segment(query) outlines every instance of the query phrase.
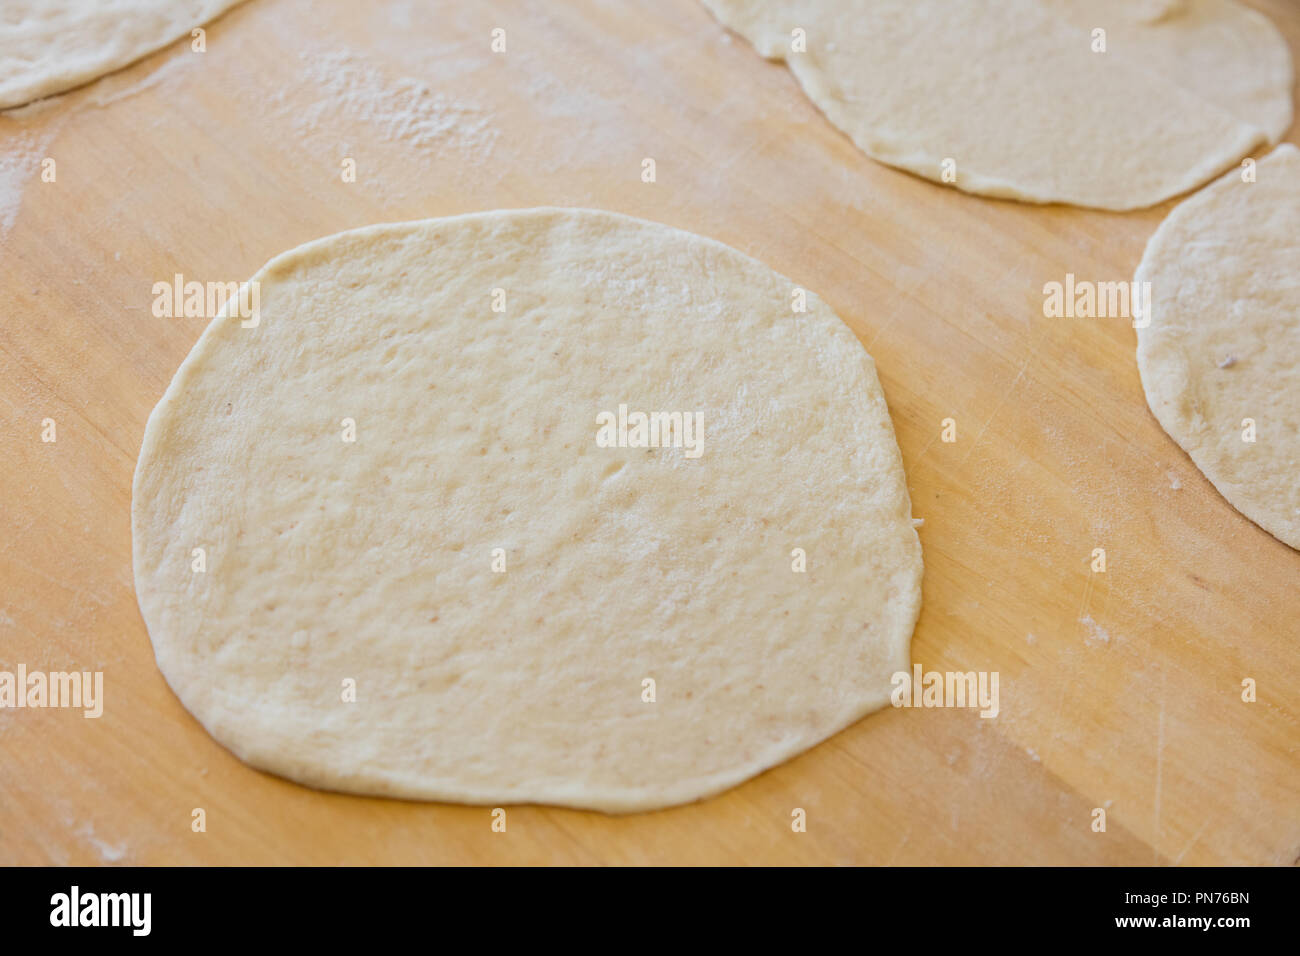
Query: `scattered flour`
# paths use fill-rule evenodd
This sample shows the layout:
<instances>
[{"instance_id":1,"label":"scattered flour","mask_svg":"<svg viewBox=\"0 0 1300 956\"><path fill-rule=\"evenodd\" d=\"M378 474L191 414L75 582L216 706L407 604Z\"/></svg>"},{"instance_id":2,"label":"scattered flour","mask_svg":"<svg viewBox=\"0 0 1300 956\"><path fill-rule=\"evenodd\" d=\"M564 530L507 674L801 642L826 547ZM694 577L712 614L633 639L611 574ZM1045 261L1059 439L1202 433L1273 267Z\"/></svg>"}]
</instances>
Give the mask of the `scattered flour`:
<instances>
[{"instance_id":1,"label":"scattered flour","mask_svg":"<svg viewBox=\"0 0 1300 956\"><path fill-rule=\"evenodd\" d=\"M27 183L39 174L42 162L46 157L48 148L58 131L57 126L36 130L18 128L8 132L0 125L0 238L4 237L12 227L22 204Z\"/></svg>"},{"instance_id":2,"label":"scattered flour","mask_svg":"<svg viewBox=\"0 0 1300 956\"><path fill-rule=\"evenodd\" d=\"M315 102L304 108L299 105L302 98L280 91L271 98L292 122L297 133L305 139L319 138L341 121L359 121L374 128L390 141L418 149L431 150L449 146L470 155L476 162L489 159L499 134L483 111L432 89L428 83L408 76L391 80L349 50L320 53L302 53L303 79L318 94Z\"/></svg>"},{"instance_id":3,"label":"scattered flour","mask_svg":"<svg viewBox=\"0 0 1300 956\"><path fill-rule=\"evenodd\" d=\"M142 78L138 78L135 68L103 77L88 85L15 108L0 113L0 239L8 234L15 222L23 201L26 187L39 173L50 146L68 120L80 109L103 108L161 85L178 73L189 69L195 61L194 56L178 55L170 58Z\"/></svg>"},{"instance_id":4,"label":"scattered flour","mask_svg":"<svg viewBox=\"0 0 1300 956\"><path fill-rule=\"evenodd\" d=\"M97 850L103 860L108 863L113 863L121 861L126 856L127 844L123 843L115 845L106 842L97 838L93 825L86 823L77 832L78 836L83 838Z\"/></svg>"},{"instance_id":5,"label":"scattered flour","mask_svg":"<svg viewBox=\"0 0 1300 956\"><path fill-rule=\"evenodd\" d=\"M1095 621L1089 614L1079 618L1080 623L1086 628L1085 641L1088 645L1109 644L1111 640L1109 632Z\"/></svg>"}]
</instances>

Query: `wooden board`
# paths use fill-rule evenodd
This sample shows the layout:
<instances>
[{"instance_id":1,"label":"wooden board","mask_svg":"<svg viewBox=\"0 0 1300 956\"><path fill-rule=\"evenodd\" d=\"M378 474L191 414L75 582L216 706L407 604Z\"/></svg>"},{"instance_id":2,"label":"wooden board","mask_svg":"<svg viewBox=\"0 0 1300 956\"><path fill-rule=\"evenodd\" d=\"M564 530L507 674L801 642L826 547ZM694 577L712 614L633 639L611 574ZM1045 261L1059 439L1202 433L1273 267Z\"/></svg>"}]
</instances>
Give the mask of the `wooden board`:
<instances>
[{"instance_id":1,"label":"wooden board","mask_svg":"<svg viewBox=\"0 0 1300 956\"><path fill-rule=\"evenodd\" d=\"M107 703L101 720L65 710L0 710L0 863L778 863L1291 864L1300 852L1300 556L1234 512L1159 427L1144 402L1126 320L1044 319L1042 286L1069 273L1103 282L1130 278L1147 239L1174 203L1128 215L980 200L873 163L819 116L789 72L725 33L695 0L319 4L298 0L252 0L209 26L202 55L181 41L120 73L0 122L0 517L0 669L103 670ZM1002 713L990 721L969 710L886 710L724 796L665 812L619 817L539 807L510 807L506 834L491 832L489 809L362 798L314 791L247 768L211 739L181 706L158 673L132 589L129 507L132 472L147 417L205 321L153 317L151 286L178 273L201 281L245 279L274 253L359 224L531 205L588 205L645 217L714 237L756 257L826 298L875 356L893 415L925 550L924 605L912 657L929 670L997 670ZM1258 0L1285 33L1300 62L1300 9L1286 0ZM506 29L507 53L490 52L493 28ZM791 832L794 807L807 810L807 833ZM643 158L656 159L657 182L641 182ZM40 181L43 158L56 159L56 182ZM940 441L942 419L956 421L957 442ZM206 810L207 832L191 832L193 808ZM1242 679L1257 681L1258 701L1242 702ZM40 441L43 419L56 420L57 442ZM1090 828L1095 807L1109 813L1104 834ZM1107 571L1091 571L1093 549L1106 549ZM340 163L356 159L357 182L344 183Z\"/></svg>"}]
</instances>

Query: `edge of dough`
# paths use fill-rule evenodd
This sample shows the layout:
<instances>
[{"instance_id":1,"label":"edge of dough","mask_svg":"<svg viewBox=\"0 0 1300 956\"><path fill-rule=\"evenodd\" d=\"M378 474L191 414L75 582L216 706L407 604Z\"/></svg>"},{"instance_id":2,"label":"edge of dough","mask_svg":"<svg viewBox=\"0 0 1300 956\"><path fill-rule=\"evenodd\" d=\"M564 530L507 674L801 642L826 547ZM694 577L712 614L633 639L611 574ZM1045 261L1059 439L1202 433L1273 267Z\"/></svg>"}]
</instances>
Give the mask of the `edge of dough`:
<instances>
[{"instance_id":1,"label":"edge of dough","mask_svg":"<svg viewBox=\"0 0 1300 956\"><path fill-rule=\"evenodd\" d=\"M1156 393L1153 374L1148 365L1148 353L1152 339L1137 334L1136 359L1147 405L1165 432L1212 485L1221 498L1242 516L1287 546L1300 551L1300 540L1289 540L1268 514L1260 514L1248 503L1239 503L1229 492L1229 485L1212 461L1207 461L1204 455L1190 451L1186 446L1191 443L1191 431L1176 407L1167 397ZM1133 280L1137 285L1150 280L1149 264L1153 255L1163 250L1175 228L1235 185L1236 171L1230 171L1175 207L1160 224L1147 243ZM1284 142L1260 158L1260 163L1274 156L1300 156L1300 148Z\"/></svg>"},{"instance_id":2,"label":"edge of dough","mask_svg":"<svg viewBox=\"0 0 1300 956\"><path fill-rule=\"evenodd\" d=\"M176 24L179 33L167 28L137 40L117 35L112 37L113 42L94 52L92 56L73 57L67 65L45 74L20 71L7 81L0 80L0 112L21 107L40 100L66 93L126 68L182 39L192 30L212 23L246 0L204 0L196 18L190 25ZM113 15L114 11L106 10L101 15ZM178 7L182 0L173 0Z\"/></svg>"}]
</instances>

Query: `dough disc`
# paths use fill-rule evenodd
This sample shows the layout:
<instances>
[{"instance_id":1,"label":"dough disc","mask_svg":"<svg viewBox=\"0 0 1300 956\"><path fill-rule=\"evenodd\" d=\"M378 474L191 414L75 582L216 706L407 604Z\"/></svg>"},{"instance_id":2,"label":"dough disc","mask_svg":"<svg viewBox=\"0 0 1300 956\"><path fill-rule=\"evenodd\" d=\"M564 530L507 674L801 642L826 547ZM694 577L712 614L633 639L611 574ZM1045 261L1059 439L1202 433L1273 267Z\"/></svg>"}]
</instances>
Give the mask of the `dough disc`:
<instances>
[{"instance_id":1,"label":"dough disc","mask_svg":"<svg viewBox=\"0 0 1300 956\"><path fill-rule=\"evenodd\" d=\"M65 91L123 67L191 32L244 0L6 0L0 10L0 110Z\"/></svg>"},{"instance_id":2,"label":"dough disc","mask_svg":"<svg viewBox=\"0 0 1300 956\"><path fill-rule=\"evenodd\" d=\"M1279 141L1291 123L1292 69L1288 45L1263 15L1227 0L703 0L717 18L750 41L764 57L786 61L814 103L868 155L883 162L970 192L1034 202L1063 202L1112 210L1149 206L1207 182L1258 145ZM795 52L795 30L803 30L806 50ZM1104 30L1105 52L1095 52L1097 29Z\"/></svg>"},{"instance_id":3,"label":"dough disc","mask_svg":"<svg viewBox=\"0 0 1300 956\"><path fill-rule=\"evenodd\" d=\"M1230 503L1251 520L1293 548L1300 549L1300 150L1286 143L1258 162L1255 182L1245 182L1236 170L1175 208L1149 242L1134 281L1149 282L1154 304L1149 327L1138 329L1137 359L1148 403L1161 424Z\"/></svg>"},{"instance_id":4,"label":"dough disc","mask_svg":"<svg viewBox=\"0 0 1300 956\"><path fill-rule=\"evenodd\" d=\"M134 480L133 519L136 590L160 668L183 703L218 740L251 764L317 787L476 803L542 802L622 812L686 802L727 788L809 747L888 702L891 674L909 668L909 640L920 604L921 556L896 441L872 361L846 326L814 295L795 313L792 282L722 244L656 224L596 211L534 209L371 227L324 238L274 258L260 273L260 324L246 329L235 316L213 320L150 417ZM700 413L703 424L699 457L687 447L598 447L598 415L641 412Z\"/></svg>"}]
</instances>

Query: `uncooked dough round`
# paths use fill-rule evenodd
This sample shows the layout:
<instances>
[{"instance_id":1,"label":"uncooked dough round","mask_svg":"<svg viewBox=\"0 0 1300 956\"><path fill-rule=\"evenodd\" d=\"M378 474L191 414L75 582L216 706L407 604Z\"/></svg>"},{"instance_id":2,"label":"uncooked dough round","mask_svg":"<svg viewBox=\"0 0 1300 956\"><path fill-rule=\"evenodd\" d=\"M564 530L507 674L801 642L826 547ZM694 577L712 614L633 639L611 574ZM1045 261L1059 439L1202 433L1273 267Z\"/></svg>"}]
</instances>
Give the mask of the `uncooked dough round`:
<instances>
[{"instance_id":1,"label":"uncooked dough round","mask_svg":"<svg viewBox=\"0 0 1300 956\"><path fill-rule=\"evenodd\" d=\"M899 452L871 357L827 306L783 277L723 244L657 224L589 210L533 209L364 228L312 242L273 259L259 274L259 321L217 318L201 336L149 420L134 480L133 519L136 590L160 668L184 704L217 739L252 764L318 787L474 803L543 802L620 812L676 804L720 791L802 751L888 702L891 674L907 670L923 569ZM681 430L661 429L656 447L637 427L636 414L683 413Z\"/></svg>"},{"instance_id":2,"label":"uncooked dough round","mask_svg":"<svg viewBox=\"0 0 1300 956\"><path fill-rule=\"evenodd\" d=\"M189 33L244 0L6 0L0 8L0 110L13 107L69 89L127 65Z\"/></svg>"},{"instance_id":3,"label":"uncooked dough round","mask_svg":"<svg viewBox=\"0 0 1300 956\"><path fill-rule=\"evenodd\" d=\"M880 161L970 192L1034 202L1063 202L1112 210L1149 206L1204 183L1262 143L1278 142L1291 123L1292 66L1285 40L1262 14L1225 0L703 0L718 18L750 41L764 57L786 61L816 105L867 154Z\"/></svg>"},{"instance_id":4,"label":"uncooked dough round","mask_svg":"<svg viewBox=\"0 0 1300 956\"><path fill-rule=\"evenodd\" d=\"M1287 143L1257 162L1253 182L1243 180L1244 171L1234 171L1174 209L1149 242L1134 281L1149 282L1153 306L1149 326L1138 328L1137 360L1148 402L1161 424L1230 503L1250 519L1293 548L1300 549L1300 150Z\"/></svg>"}]
</instances>

